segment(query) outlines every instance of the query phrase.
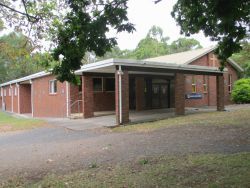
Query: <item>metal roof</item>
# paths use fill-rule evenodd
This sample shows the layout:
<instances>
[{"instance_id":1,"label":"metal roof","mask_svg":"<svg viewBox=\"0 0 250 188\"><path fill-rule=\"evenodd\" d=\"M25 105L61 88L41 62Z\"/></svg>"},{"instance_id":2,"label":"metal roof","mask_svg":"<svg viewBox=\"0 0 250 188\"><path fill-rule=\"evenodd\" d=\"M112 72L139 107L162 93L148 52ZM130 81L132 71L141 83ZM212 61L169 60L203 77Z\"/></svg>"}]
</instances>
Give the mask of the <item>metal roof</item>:
<instances>
[{"instance_id":1,"label":"metal roof","mask_svg":"<svg viewBox=\"0 0 250 188\"><path fill-rule=\"evenodd\" d=\"M197 49L183 52L166 55L157 57L151 58L146 59L145 61L153 61L167 63L174 63L182 65L187 65L205 55L215 50L216 48L216 46L212 46L212 47ZM243 69L235 62L230 58L228 59L228 63L232 65L234 68L240 72L243 72Z\"/></svg>"}]
</instances>

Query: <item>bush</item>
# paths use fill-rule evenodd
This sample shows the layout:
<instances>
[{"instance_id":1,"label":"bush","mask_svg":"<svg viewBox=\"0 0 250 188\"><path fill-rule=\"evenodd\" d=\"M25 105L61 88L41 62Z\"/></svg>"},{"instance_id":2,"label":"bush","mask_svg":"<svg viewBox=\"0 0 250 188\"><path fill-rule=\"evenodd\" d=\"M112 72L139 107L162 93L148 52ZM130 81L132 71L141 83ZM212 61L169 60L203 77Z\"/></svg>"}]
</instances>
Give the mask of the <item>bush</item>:
<instances>
[{"instance_id":1,"label":"bush","mask_svg":"<svg viewBox=\"0 0 250 188\"><path fill-rule=\"evenodd\" d=\"M235 82L234 87L232 93L232 100L237 103L250 103L250 78L244 78L242 79L241 79Z\"/></svg>"}]
</instances>

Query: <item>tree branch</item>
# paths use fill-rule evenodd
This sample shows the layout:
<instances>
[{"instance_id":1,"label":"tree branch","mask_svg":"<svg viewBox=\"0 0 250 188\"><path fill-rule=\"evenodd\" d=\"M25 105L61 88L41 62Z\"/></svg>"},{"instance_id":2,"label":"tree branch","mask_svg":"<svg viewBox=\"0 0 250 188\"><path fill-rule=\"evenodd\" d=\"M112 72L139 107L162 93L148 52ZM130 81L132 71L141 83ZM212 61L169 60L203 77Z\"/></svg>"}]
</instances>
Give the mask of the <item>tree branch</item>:
<instances>
[{"instance_id":1,"label":"tree branch","mask_svg":"<svg viewBox=\"0 0 250 188\"><path fill-rule=\"evenodd\" d=\"M10 10L19 14L26 16L28 19L28 21L32 22L36 22L38 19L34 16L30 15L26 12L22 12L15 9L11 7L0 2L0 6L1 6ZM36 21L31 21L30 18L34 19ZM26 8L24 5L25 9L26 11Z\"/></svg>"}]
</instances>

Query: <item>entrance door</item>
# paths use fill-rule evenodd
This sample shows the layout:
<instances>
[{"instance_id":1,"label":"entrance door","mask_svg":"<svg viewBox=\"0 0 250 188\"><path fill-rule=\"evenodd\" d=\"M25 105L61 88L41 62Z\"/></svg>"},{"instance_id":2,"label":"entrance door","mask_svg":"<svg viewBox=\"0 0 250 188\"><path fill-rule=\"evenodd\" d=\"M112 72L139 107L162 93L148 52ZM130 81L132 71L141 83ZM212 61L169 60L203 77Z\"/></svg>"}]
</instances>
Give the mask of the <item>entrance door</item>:
<instances>
[{"instance_id":1,"label":"entrance door","mask_svg":"<svg viewBox=\"0 0 250 188\"><path fill-rule=\"evenodd\" d=\"M152 84L152 108L168 108L169 106L169 89L168 84L164 84L166 83L162 84Z\"/></svg>"}]
</instances>

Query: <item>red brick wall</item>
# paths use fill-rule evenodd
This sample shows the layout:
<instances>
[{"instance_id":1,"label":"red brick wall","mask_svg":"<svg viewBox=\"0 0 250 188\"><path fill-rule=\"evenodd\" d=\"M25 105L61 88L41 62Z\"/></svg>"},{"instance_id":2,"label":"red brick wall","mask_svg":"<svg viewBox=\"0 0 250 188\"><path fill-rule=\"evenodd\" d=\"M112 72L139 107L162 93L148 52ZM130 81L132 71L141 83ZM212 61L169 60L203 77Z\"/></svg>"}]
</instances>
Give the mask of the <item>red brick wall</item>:
<instances>
[{"instance_id":1,"label":"red brick wall","mask_svg":"<svg viewBox=\"0 0 250 188\"><path fill-rule=\"evenodd\" d=\"M79 86L72 84L70 84L70 109L71 113L82 113L82 103L81 101L77 102L75 101L82 100L82 93L79 92ZM78 102L79 104L79 110L78 107Z\"/></svg>"},{"instance_id":2,"label":"red brick wall","mask_svg":"<svg viewBox=\"0 0 250 188\"><path fill-rule=\"evenodd\" d=\"M208 89L208 93L206 94L203 93L203 76L201 75L196 75L195 77L197 81L197 91L198 93L202 93L203 97L202 99L186 99L184 104L188 107L210 106L214 106L217 104L216 89L216 77L214 76L208 76L208 81L207 85ZM230 65L229 64L225 65L229 72L224 75L225 83L224 88L225 86L224 98L225 96L225 105L230 104L233 102L230 100L231 96L228 91L228 84L227 86L228 80L228 74L232 74L232 82L234 83L238 78L236 70ZM191 63L190 64L190 65L211 66L219 67L220 65L218 59L217 59L213 62L211 59L214 53L210 53L205 55ZM192 91L192 76L187 74L186 79L186 86L185 84L186 93L191 93Z\"/></svg>"},{"instance_id":3,"label":"red brick wall","mask_svg":"<svg viewBox=\"0 0 250 188\"><path fill-rule=\"evenodd\" d=\"M94 111L108 111L115 110L115 92L94 92Z\"/></svg>"},{"instance_id":4,"label":"red brick wall","mask_svg":"<svg viewBox=\"0 0 250 188\"><path fill-rule=\"evenodd\" d=\"M6 96L4 96L4 101L6 109L6 111L7 111L11 112L12 110L12 98L9 94L9 90L10 86L4 86L6 87L2 87L6 90Z\"/></svg>"},{"instance_id":5,"label":"red brick wall","mask_svg":"<svg viewBox=\"0 0 250 188\"><path fill-rule=\"evenodd\" d=\"M13 92L13 112L18 113L18 87L15 85L12 86ZM16 90L16 96L15 93L15 88Z\"/></svg>"},{"instance_id":6,"label":"red brick wall","mask_svg":"<svg viewBox=\"0 0 250 188\"><path fill-rule=\"evenodd\" d=\"M58 81L57 84L57 93L55 94L49 94L49 81L55 79L55 77L53 76L47 76L45 77L44 77L33 80L33 99L34 117L66 117L67 115L66 93L66 82L62 83Z\"/></svg>"},{"instance_id":7,"label":"red brick wall","mask_svg":"<svg viewBox=\"0 0 250 188\"><path fill-rule=\"evenodd\" d=\"M227 104L231 104L233 103L231 99L231 93L229 93L228 88L228 82L229 84L228 75L231 74L232 76L232 83L236 82L235 81L239 79L239 77L237 73L234 68L231 65L227 65L228 72L224 74L225 92L224 90L225 99L224 97L226 106ZM233 86L232 84L232 88L233 90Z\"/></svg>"},{"instance_id":8,"label":"red brick wall","mask_svg":"<svg viewBox=\"0 0 250 188\"><path fill-rule=\"evenodd\" d=\"M32 113L31 104L31 85L29 84L20 84L19 87L19 93L20 97L19 95L20 103L20 111L21 115L23 113Z\"/></svg>"}]
</instances>

